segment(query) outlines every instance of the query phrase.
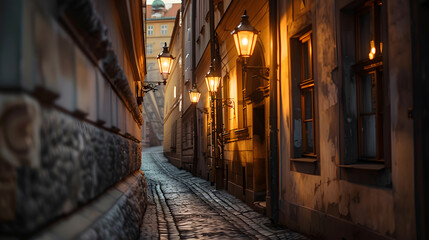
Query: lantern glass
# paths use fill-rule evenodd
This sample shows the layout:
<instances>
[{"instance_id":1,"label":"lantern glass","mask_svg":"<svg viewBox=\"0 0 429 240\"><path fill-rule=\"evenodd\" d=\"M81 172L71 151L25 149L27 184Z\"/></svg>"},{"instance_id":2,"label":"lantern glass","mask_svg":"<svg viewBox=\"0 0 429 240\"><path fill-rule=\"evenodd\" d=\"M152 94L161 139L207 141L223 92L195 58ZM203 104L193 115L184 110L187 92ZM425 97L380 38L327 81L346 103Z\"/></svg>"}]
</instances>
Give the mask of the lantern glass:
<instances>
[{"instance_id":1,"label":"lantern glass","mask_svg":"<svg viewBox=\"0 0 429 240\"><path fill-rule=\"evenodd\" d=\"M237 26L231 34L233 35L234 41L237 51L238 55L241 57L247 58L251 56L252 55L256 45L257 40L258 32L250 23L248 19L247 13L246 10L242 16L242 19L238 26Z\"/></svg>"},{"instance_id":2,"label":"lantern glass","mask_svg":"<svg viewBox=\"0 0 429 240\"><path fill-rule=\"evenodd\" d=\"M238 55L241 57L249 57L252 55L256 45L258 35L255 32L251 31L239 31L233 34L234 40Z\"/></svg>"},{"instance_id":3,"label":"lantern glass","mask_svg":"<svg viewBox=\"0 0 429 240\"><path fill-rule=\"evenodd\" d=\"M162 77L165 81L168 77L168 76L171 72L173 60L174 59L170 54L169 50L167 46L167 43L164 44L163 50L157 57L158 64L160 73L162 74Z\"/></svg>"},{"instance_id":4,"label":"lantern glass","mask_svg":"<svg viewBox=\"0 0 429 240\"><path fill-rule=\"evenodd\" d=\"M171 71L173 59L169 56L170 57L162 57L162 56L158 58L158 62L159 68L161 74L169 74Z\"/></svg>"},{"instance_id":5,"label":"lantern glass","mask_svg":"<svg viewBox=\"0 0 429 240\"><path fill-rule=\"evenodd\" d=\"M193 88L189 91L190 101L193 103L197 103L199 101L201 94L197 89Z\"/></svg>"},{"instance_id":6,"label":"lantern glass","mask_svg":"<svg viewBox=\"0 0 429 240\"><path fill-rule=\"evenodd\" d=\"M210 69L205 78L206 84L207 84L207 88L210 93L214 93L217 92L217 91L221 78L217 72L216 73L211 65L210 68Z\"/></svg>"},{"instance_id":7,"label":"lantern glass","mask_svg":"<svg viewBox=\"0 0 429 240\"><path fill-rule=\"evenodd\" d=\"M207 87L209 91L209 92L214 93L212 92L217 92L217 89L219 85L220 79L220 77L210 77L206 76L205 80L206 80Z\"/></svg>"}]
</instances>

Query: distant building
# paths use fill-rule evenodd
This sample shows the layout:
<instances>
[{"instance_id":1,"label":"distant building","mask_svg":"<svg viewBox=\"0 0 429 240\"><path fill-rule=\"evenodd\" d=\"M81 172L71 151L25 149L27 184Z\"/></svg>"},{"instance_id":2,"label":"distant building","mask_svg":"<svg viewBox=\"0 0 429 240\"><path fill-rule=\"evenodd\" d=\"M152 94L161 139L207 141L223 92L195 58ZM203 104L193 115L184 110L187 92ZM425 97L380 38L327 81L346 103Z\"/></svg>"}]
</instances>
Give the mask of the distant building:
<instances>
[{"instance_id":1,"label":"distant building","mask_svg":"<svg viewBox=\"0 0 429 240\"><path fill-rule=\"evenodd\" d=\"M161 0L154 0L151 5L147 5L146 10L147 17L146 22L146 46L147 68L147 74L145 80L146 83L151 83L156 84L163 81L159 72L157 60L157 56L162 50L165 43L169 44L177 12L181 8L181 3L174 3L170 8L166 9L165 3ZM142 130L142 143L143 147L151 146L162 145L164 138L164 131L163 127L164 123L164 85L160 84L157 88L158 90L154 92L152 91L145 95L143 104L145 121Z\"/></svg>"}]
</instances>

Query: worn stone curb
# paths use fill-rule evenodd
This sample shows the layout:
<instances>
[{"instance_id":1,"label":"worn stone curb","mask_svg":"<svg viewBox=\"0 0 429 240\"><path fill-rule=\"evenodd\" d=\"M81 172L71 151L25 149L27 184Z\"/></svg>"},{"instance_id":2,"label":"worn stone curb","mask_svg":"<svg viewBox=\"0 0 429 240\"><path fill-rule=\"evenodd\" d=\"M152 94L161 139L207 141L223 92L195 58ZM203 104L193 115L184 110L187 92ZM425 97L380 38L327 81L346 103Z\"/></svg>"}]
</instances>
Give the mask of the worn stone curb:
<instances>
[{"instance_id":1,"label":"worn stone curb","mask_svg":"<svg viewBox=\"0 0 429 240\"><path fill-rule=\"evenodd\" d=\"M52 226L33 238L39 240L88 239L137 239L140 234L140 227L142 223L147 197L145 176L141 171L137 171L124 179L114 186L110 188L94 201L80 209L72 215L59 220Z\"/></svg>"}]
</instances>

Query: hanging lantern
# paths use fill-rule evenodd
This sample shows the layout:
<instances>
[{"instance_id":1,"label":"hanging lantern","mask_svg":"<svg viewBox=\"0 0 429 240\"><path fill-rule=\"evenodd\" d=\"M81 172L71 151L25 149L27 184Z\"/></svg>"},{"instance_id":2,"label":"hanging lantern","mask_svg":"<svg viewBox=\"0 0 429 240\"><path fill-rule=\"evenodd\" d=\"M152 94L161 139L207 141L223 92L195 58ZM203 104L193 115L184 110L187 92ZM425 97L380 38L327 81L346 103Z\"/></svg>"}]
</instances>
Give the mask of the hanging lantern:
<instances>
[{"instance_id":1,"label":"hanging lantern","mask_svg":"<svg viewBox=\"0 0 429 240\"><path fill-rule=\"evenodd\" d=\"M371 40L370 43L370 50L371 48L369 55L369 59L372 60L373 60L376 53L376 50L374 40Z\"/></svg>"},{"instance_id":2,"label":"hanging lantern","mask_svg":"<svg viewBox=\"0 0 429 240\"><path fill-rule=\"evenodd\" d=\"M205 77L205 79L207 86L208 90L210 93L214 93L217 92L217 89L219 85L221 77L220 74L219 74L215 71L214 70L213 66L210 66L210 70L209 71Z\"/></svg>"},{"instance_id":3,"label":"hanging lantern","mask_svg":"<svg viewBox=\"0 0 429 240\"><path fill-rule=\"evenodd\" d=\"M193 103L197 103L199 101L201 94L194 86L189 92L190 100Z\"/></svg>"},{"instance_id":4,"label":"hanging lantern","mask_svg":"<svg viewBox=\"0 0 429 240\"><path fill-rule=\"evenodd\" d=\"M157 57L159 68L159 70L162 76L162 79L165 80L169 77L168 76L171 72L172 65L173 61L174 58L171 56L166 42L163 48L163 50Z\"/></svg>"},{"instance_id":5,"label":"hanging lantern","mask_svg":"<svg viewBox=\"0 0 429 240\"><path fill-rule=\"evenodd\" d=\"M255 48L256 43L258 34L258 32L252 25L251 27L250 23L248 19L247 12L245 9L243 16L242 14L242 19L238 26L234 29L232 33L237 51L238 55L241 57L247 58L251 56L252 55Z\"/></svg>"}]
</instances>

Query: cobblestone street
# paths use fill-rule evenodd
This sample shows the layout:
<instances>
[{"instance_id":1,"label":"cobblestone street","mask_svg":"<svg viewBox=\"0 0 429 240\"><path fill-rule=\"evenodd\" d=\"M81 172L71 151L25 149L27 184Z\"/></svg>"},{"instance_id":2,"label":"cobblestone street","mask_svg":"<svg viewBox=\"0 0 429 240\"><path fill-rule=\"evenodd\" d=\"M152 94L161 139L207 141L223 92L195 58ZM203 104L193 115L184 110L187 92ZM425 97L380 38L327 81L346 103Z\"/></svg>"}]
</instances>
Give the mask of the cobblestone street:
<instances>
[{"instance_id":1,"label":"cobblestone street","mask_svg":"<svg viewBox=\"0 0 429 240\"><path fill-rule=\"evenodd\" d=\"M169 163L162 153L162 148L156 147L143 150L142 159L142 168L148 184L148 195L149 203L144 218L142 229L141 239L241 239L307 239L301 235L286 229L274 227L268 218L256 212L239 200L223 191L218 191L205 180L194 177L188 172L178 169Z\"/></svg>"}]
</instances>

